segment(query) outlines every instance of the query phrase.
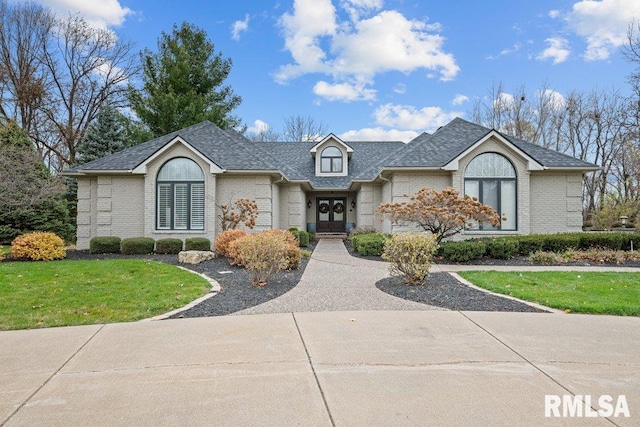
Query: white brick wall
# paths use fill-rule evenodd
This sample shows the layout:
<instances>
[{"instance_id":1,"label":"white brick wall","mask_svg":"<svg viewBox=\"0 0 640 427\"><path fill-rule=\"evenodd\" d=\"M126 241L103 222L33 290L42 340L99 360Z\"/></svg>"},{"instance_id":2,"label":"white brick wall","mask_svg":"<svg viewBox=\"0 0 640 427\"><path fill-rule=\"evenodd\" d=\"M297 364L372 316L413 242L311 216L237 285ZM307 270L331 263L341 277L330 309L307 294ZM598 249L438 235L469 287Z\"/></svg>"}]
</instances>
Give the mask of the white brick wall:
<instances>
[{"instance_id":1,"label":"white brick wall","mask_svg":"<svg viewBox=\"0 0 640 427\"><path fill-rule=\"evenodd\" d=\"M578 173L560 173L538 172L531 175L531 233L554 233L572 231L581 231L582 221L582 175Z\"/></svg>"},{"instance_id":2,"label":"white brick wall","mask_svg":"<svg viewBox=\"0 0 640 427\"><path fill-rule=\"evenodd\" d=\"M262 231L272 228L272 184L270 176L247 176L219 175L217 179L217 183L216 206L232 203L239 198L247 198L255 201L258 206L259 213L256 222L255 231ZM220 214L220 210L216 208L216 216ZM246 228L242 226L239 228Z\"/></svg>"}]
</instances>

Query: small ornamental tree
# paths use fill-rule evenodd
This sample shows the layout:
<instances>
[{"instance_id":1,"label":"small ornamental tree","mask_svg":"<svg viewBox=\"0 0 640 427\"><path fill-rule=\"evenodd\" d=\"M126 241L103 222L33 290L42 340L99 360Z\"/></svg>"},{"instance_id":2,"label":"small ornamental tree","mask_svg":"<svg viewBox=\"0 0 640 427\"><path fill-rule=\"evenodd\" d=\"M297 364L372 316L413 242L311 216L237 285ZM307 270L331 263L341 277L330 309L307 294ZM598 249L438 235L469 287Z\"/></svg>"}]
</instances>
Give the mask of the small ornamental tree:
<instances>
[{"instance_id":1,"label":"small ornamental tree","mask_svg":"<svg viewBox=\"0 0 640 427\"><path fill-rule=\"evenodd\" d=\"M253 229L259 212L256 202L245 198L237 199L231 206L231 203L227 204L223 204L219 206L221 213L218 217L221 222L221 227L223 231L237 228L242 222L248 229Z\"/></svg>"},{"instance_id":2,"label":"small ornamental tree","mask_svg":"<svg viewBox=\"0 0 640 427\"><path fill-rule=\"evenodd\" d=\"M462 231L466 224L470 226L476 223L488 222L496 227L500 225L500 216L494 209L481 203L475 198L467 196L459 197L459 193L456 189L449 187L439 191L425 187L412 196L404 196L411 199L407 202L385 203L377 207L377 212L387 217L395 224L416 224L426 231L430 232L435 236L437 243Z\"/></svg>"}]
</instances>

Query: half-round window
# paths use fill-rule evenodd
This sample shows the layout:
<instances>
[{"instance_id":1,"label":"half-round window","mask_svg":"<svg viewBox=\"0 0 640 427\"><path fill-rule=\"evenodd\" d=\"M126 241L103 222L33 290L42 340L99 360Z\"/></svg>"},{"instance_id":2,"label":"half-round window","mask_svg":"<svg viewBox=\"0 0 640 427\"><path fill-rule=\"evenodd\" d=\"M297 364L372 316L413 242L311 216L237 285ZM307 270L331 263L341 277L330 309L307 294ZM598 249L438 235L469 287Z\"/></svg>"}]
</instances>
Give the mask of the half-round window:
<instances>
[{"instance_id":1,"label":"half-round window","mask_svg":"<svg viewBox=\"0 0 640 427\"><path fill-rule=\"evenodd\" d=\"M331 146L326 148L322 151L321 158L321 172L326 173L339 173L343 171L343 154L337 147Z\"/></svg>"},{"instance_id":2,"label":"half-round window","mask_svg":"<svg viewBox=\"0 0 640 427\"><path fill-rule=\"evenodd\" d=\"M501 154L491 152L478 155L468 164L464 174L465 180L465 194L476 198L482 203L491 207L498 212L501 218L501 223L499 227L495 227L489 223L479 224L472 229L481 230L517 230L517 177L516 170L512 163Z\"/></svg>"},{"instance_id":3,"label":"half-round window","mask_svg":"<svg viewBox=\"0 0 640 427\"><path fill-rule=\"evenodd\" d=\"M205 195L204 188L204 173L198 164L192 160L185 158L174 158L163 165L157 176L157 223L157 230L203 230L205 209L204 204Z\"/></svg>"}]
</instances>

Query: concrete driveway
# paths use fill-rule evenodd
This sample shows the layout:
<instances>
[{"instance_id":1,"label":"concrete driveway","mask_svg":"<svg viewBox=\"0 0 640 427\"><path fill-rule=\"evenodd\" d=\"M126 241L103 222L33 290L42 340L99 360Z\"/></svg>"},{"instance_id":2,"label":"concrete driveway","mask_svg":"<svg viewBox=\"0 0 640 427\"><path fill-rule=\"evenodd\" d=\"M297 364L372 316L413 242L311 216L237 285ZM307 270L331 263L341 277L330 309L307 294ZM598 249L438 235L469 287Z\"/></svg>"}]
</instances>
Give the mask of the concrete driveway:
<instances>
[{"instance_id":1,"label":"concrete driveway","mask_svg":"<svg viewBox=\"0 0 640 427\"><path fill-rule=\"evenodd\" d=\"M432 311L361 311L349 312L291 313L173 320L0 332L0 426L144 425L286 426L533 425L640 425L640 318L549 314ZM588 396L597 410L599 396L610 395L617 403L623 395L631 417L545 418L545 396Z\"/></svg>"}]
</instances>

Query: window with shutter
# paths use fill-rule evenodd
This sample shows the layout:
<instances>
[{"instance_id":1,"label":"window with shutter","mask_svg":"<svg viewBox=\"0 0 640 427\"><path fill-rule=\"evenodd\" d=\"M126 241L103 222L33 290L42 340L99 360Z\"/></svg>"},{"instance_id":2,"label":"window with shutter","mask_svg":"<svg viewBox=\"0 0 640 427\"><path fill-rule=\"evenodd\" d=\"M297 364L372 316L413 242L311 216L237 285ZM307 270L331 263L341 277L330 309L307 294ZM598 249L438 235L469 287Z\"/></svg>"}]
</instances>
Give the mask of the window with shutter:
<instances>
[{"instance_id":1,"label":"window with shutter","mask_svg":"<svg viewBox=\"0 0 640 427\"><path fill-rule=\"evenodd\" d=\"M205 202L204 174L198 164L188 158L175 158L164 164L157 175L157 203L156 222L158 230L204 230Z\"/></svg>"}]
</instances>

